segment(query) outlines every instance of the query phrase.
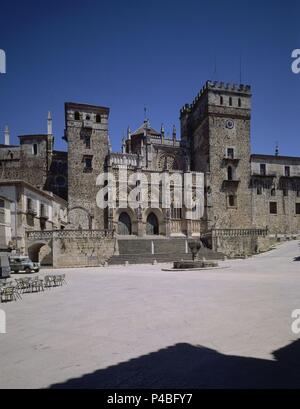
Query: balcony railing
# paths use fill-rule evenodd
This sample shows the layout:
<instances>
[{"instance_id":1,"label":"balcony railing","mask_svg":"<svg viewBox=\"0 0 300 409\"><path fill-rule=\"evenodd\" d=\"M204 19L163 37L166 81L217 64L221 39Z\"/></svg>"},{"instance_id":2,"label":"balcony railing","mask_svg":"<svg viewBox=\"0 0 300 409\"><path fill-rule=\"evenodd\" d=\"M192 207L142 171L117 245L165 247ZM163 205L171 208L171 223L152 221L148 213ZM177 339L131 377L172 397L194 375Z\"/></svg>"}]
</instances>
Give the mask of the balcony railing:
<instances>
[{"instance_id":1,"label":"balcony railing","mask_svg":"<svg viewBox=\"0 0 300 409\"><path fill-rule=\"evenodd\" d=\"M238 187L239 183L240 183L240 179L235 179L229 180L227 179L223 181L223 186L224 188L229 187Z\"/></svg>"},{"instance_id":2,"label":"balcony railing","mask_svg":"<svg viewBox=\"0 0 300 409\"><path fill-rule=\"evenodd\" d=\"M230 163L237 164L240 160L240 158L238 158L230 156L224 156L223 158L223 162L226 163Z\"/></svg>"}]
</instances>

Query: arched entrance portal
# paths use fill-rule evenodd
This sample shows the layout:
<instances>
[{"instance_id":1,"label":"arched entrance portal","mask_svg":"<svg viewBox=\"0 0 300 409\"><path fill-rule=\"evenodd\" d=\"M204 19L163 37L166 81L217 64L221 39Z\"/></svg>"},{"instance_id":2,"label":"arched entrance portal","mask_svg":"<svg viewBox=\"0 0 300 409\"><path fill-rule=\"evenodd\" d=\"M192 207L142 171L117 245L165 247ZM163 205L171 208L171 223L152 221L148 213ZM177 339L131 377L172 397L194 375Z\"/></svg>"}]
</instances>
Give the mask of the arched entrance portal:
<instances>
[{"instance_id":1,"label":"arched entrance portal","mask_svg":"<svg viewBox=\"0 0 300 409\"><path fill-rule=\"evenodd\" d=\"M155 214L154 213L150 213L147 218L146 227L146 234L149 235L159 235L159 225L158 220Z\"/></svg>"},{"instance_id":2,"label":"arched entrance portal","mask_svg":"<svg viewBox=\"0 0 300 409\"><path fill-rule=\"evenodd\" d=\"M131 235L132 233L132 225L130 217L126 212L122 212L119 217L118 222L118 234L123 235Z\"/></svg>"},{"instance_id":3,"label":"arched entrance portal","mask_svg":"<svg viewBox=\"0 0 300 409\"><path fill-rule=\"evenodd\" d=\"M30 259L34 262L40 262L41 265L52 265L53 263L52 246L46 243L38 242L39 243L35 243L28 247L28 255Z\"/></svg>"}]
</instances>

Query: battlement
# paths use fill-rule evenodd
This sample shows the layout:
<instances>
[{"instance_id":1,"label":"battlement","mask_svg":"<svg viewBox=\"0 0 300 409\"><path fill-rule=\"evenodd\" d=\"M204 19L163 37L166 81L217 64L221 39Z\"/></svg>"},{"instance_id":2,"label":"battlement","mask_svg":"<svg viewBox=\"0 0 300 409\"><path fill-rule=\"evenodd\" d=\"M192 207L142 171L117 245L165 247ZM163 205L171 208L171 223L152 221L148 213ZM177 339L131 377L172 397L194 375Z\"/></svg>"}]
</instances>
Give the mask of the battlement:
<instances>
[{"instance_id":1,"label":"battlement","mask_svg":"<svg viewBox=\"0 0 300 409\"><path fill-rule=\"evenodd\" d=\"M182 115L191 112L202 97L204 95L210 90L220 92L229 93L233 93L243 95L247 94L247 95L251 96L251 86L243 84L228 83L217 81L212 81L208 80L199 92L191 104L186 104L181 108L180 113Z\"/></svg>"},{"instance_id":2,"label":"battlement","mask_svg":"<svg viewBox=\"0 0 300 409\"><path fill-rule=\"evenodd\" d=\"M231 83L227 83L216 81L207 81L205 87L203 88L208 89L215 89L219 91L233 91L237 93L247 94L251 95L251 86L249 85Z\"/></svg>"}]
</instances>

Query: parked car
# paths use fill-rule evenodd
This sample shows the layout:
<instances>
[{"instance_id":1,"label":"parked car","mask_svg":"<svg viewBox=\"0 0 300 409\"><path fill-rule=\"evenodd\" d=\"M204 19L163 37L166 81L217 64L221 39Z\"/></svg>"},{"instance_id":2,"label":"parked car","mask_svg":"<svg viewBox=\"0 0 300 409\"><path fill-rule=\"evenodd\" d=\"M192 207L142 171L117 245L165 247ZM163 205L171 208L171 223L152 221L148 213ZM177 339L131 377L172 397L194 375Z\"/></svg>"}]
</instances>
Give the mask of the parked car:
<instances>
[{"instance_id":1,"label":"parked car","mask_svg":"<svg viewBox=\"0 0 300 409\"><path fill-rule=\"evenodd\" d=\"M34 262L27 256L10 256L9 259L11 271L14 273L24 272L27 273L38 272L40 268L40 263Z\"/></svg>"}]
</instances>

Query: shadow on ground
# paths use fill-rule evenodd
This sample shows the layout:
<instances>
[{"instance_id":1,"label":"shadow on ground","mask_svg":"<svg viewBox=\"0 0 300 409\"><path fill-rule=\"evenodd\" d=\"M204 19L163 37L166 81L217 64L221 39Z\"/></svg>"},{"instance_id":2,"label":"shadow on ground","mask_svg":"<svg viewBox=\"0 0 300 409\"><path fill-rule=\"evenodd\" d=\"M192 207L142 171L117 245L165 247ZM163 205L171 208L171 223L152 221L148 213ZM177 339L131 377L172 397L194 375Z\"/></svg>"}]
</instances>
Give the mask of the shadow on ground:
<instances>
[{"instance_id":1,"label":"shadow on ground","mask_svg":"<svg viewBox=\"0 0 300 409\"><path fill-rule=\"evenodd\" d=\"M295 257L293 261L300 261L300 256L296 257Z\"/></svg>"},{"instance_id":2,"label":"shadow on ground","mask_svg":"<svg viewBox=\"0 0 300 409\"><path fill-rule=\"evenodd\" d=\"M224 355L214 350L199 346L193 346L189 344L179 344L103 369L84 375L80 378L72 379L62 383L52 385L51 388L166 388L300 388L300 340L298 340L273 353L274 361L252 358Z\"/></svg>"}]
</instances>

